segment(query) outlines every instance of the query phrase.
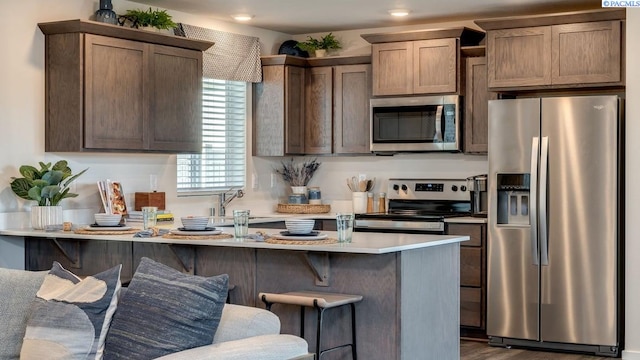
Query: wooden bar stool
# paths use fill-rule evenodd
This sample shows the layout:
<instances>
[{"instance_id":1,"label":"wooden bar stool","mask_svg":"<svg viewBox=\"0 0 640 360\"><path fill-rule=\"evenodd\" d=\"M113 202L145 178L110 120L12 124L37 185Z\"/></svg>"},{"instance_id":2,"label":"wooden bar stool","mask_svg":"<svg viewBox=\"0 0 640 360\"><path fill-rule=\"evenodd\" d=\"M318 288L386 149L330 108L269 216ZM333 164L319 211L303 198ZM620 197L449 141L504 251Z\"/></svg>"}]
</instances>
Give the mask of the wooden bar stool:
<instances>
[{"instance_id":1,"label":"wooden bar stool","mask_svg":"<svg viewBox=\"0 0 640 360\"><path fill-rule=\"evenodd\" d=\"M360 295L353 295L333 293L302 291L297 292L277 293L269 293L261 292L258 297L265 303L267 310L271 310L271 306L276 303L282 304L297 305L301 307L301 313L300 336L304 338L304 329L305 307L311 307L315 308L317 313L316 354L318 360L326 352L340 348L350 346L352 351L352 359L357 360L356 339L356 322L355 303L359 302L364 298ZM352 334L352 342L326 349L321 351L321 345L323 317L324 311L328 309L350 305Z\"/></svg>"}]
</instances>

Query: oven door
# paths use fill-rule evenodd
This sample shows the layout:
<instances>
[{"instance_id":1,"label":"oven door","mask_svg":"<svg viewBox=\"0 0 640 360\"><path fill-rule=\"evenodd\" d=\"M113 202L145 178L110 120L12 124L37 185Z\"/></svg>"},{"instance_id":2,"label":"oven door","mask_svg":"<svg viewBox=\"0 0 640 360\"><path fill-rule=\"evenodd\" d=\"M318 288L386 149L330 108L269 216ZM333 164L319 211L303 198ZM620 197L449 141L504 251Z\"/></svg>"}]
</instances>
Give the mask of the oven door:
<instances>
[{"instance_id":1,"label":"oven door","mask_svg":"<svg viewBox=\"0 0 640 360\"><path fill-rule=\"evenodd\" d=\"M459 151L459 96L440 96L438 97L421 97L372 99L370 112L371 120L371 150L375 152L391 152L448 151Z\"/></svg>"},{"instance_id":2,"label":"oven door","mask_svg":"<svg viewBox=\"0 0 640 360\"><path fill-rule=\"evenodd\" d=\"M442 221L407 220L399 220L361 219L355 219L354 227L354 231L359 232L370 232L393 233L414 233L427 234L444 235L445 231L445 223Z\"/></svg>"}]
</instances>

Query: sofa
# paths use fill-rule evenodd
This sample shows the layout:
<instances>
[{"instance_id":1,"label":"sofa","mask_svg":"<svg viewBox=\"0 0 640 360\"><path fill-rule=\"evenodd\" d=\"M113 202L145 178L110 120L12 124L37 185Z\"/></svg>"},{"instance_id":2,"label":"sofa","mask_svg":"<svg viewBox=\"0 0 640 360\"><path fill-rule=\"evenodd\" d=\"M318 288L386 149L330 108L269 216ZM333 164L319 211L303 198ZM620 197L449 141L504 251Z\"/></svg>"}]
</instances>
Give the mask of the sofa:
<instances>
[{"instance_id":1,"label":"sofa","mask_svg":"<svg viewBox=\"0 0 640 360\"><path fill-rule=\"evenodd\" d=\"M227 359L231 360L250 359L272 360L293 359L314 359L314 355L308 353L308 343L300 337L280 333L280 322L277 316L263 309L225 303L219 323L211 344L177 352L158 358L163 360L196 359ZM42 283L47 272L33 272L0 268L0 329L0 360L19 359L31 304Z\"/></svg>"}]
</instances>

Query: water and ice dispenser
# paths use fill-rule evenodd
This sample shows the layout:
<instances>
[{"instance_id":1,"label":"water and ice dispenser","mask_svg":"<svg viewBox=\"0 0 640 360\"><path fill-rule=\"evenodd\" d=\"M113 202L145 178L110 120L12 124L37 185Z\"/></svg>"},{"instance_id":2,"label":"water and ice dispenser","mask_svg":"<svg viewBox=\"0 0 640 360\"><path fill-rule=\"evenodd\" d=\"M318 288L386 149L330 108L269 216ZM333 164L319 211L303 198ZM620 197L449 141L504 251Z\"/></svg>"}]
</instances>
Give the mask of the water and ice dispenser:
<instances>
[{"instance_id":1,"label":"water and ice dispenser","mask_svg":"<svg viewBox=\"0 0 640 360\"><path fill-rule=\"evenodd\" d=\"M497 224L512 225L530 225L529 215L530 205L533 201L530 196L530 173L511 174L497 173L497 191L498 195L497 212Z\"/></svg>"}]
</instances>

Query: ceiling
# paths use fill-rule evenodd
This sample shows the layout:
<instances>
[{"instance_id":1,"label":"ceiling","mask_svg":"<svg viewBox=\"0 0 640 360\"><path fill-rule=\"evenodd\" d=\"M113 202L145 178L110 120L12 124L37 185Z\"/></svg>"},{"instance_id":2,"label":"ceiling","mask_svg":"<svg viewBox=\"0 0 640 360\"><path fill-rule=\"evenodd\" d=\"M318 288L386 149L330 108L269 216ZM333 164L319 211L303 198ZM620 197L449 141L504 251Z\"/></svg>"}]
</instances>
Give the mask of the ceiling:
<instances>
[{"instance_id":1,"label":"ceiling","mask_svg":"<svg viewBox=\"0 0 640 360\"><path fill-rule=\"evenodd\" d=\"M418 24L480 18L567 11L599 8L602 0L312 0L141 0L134 1L154 7L164 8L226 21L234 21L230 15L242 13L255 15L248 25L295 35L309 33ZM393 20L387 11L397 8L405 8L411 11L408 17Z\"/></svg>"}]
</instances>

